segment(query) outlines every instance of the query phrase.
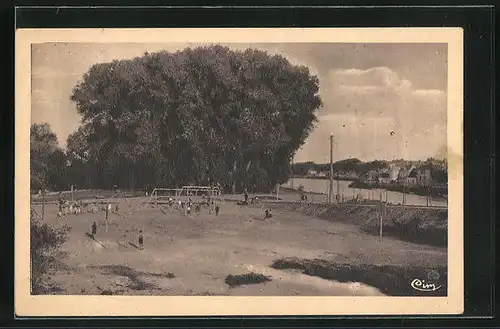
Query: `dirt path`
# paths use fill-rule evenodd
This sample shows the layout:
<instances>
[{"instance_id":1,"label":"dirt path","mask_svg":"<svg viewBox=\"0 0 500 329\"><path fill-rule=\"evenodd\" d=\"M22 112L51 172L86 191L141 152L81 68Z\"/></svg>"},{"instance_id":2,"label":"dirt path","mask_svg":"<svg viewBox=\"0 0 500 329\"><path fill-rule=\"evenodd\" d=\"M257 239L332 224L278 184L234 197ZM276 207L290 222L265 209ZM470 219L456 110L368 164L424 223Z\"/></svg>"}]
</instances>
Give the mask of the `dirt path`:
<instances>
[{"instance_id":1,"label":"dirt path","mask_svg":"<svg viewBox=\"0 0 500 329\"><path fill-rule=\"evenodd\" d=\"M220 216L210 215L205 208L199 216L184 217L177 211L161 211L157 209L140 207L136 200L130 199L119 204L120 215L113 214L106 236L104 214L83 213L79 216L70 216L65 220L56 217L56 206L46 206L45 213L49 223L57 227L65 223L72 228L63 249L64 256L61 260L65 266L47 276L47 281L61 288L58 294L117 294L140 295L376 295L381 293L377 289L353 283L341 283L305 275L297 271L279 270L268 267L277 259L292 257L312 259L316 258L339 263L381 265L416 266L445 266L447 257L446 249L417 245L387 238L380 242L378 238L361 232L357 226L318 219L294 212L274 212L273 219L263 220L262 208L241 207L230 203L222 204ZM249 272L261 273L272 278L270 282L230 288L224 281L229 274L244 274ZM144 230L145 250L137 250L137 235L140 229ZM93 220L98 223L98 233L95 241L88 236Z\"/></svg>"}]
</instances>

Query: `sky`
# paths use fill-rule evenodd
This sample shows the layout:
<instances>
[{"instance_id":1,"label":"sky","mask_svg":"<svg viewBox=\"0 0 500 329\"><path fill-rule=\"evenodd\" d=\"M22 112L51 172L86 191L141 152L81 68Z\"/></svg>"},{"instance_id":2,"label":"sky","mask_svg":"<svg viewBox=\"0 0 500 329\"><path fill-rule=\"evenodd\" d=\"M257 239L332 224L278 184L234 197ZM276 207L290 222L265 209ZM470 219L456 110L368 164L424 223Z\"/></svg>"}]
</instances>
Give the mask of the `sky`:
<instances>
[{"instance_id":1,"label":"sky","mask_svg":"<svg viewBox=\"0 0 500 329\"><path fill-rule=\"evenodd\" d=\"M444 157L446 148L447 120L447 44L414 43L410 44L298 43L272 44L240 44L224 44L234 49L256 48L265 50L272 54L279 53L286 57L294 64L307 66L311 73L319 77L323 106L317 113L318 121L305 143L295 156L294 162L311 161L324 164L329 161L330 153L329 136L334 134L333 161L351 158L357 158L363 161L400 159L423 160L429 157ZM81 43L45 43L32 45L32 123L48 122L58 137L60 145L65 148L66 138L80 126L80 118L70 97L73 88L92 65L117 59L126 59L161 50L175 51L200 44Z\"/></svg>"}]
</instances>

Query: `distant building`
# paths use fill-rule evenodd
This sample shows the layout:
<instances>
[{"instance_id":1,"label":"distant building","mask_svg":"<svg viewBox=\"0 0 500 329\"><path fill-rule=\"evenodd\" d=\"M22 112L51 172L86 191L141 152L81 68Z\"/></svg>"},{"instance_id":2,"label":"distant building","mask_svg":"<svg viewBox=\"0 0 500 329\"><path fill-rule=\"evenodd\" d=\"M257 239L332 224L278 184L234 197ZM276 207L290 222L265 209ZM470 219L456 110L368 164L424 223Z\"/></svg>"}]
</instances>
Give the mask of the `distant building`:
<instances>
[{"instance_id":1,"label":"distant building","mask_svg":"<svg viewBox=\"0 0 500 329\"><path fill-rule=\"evenodd\" d=\"M424 165L417 170L417 183L422 186L428 186L432 185L432 167L429 165Z\"/></svg>"},{"instance_id":2,"label":"distant building","mask_svg":"<svg viewBox=\"0 0 500 329\"><path fill-rule=\"evenodd\" d=\"M417 169L413 168L408 175L406 179L407 186L408 185L417 185L418 172Z\"/></svg>"},{"instance_id":3,"label":"distant building","mask_svg":"<svg viewBox=\"0 0 500 329\"><path fill-rule=\"evenodd\" d=\"M317 176L318 174L319 173L315 170L308 170L307 175L310 176Z\"/></svg>"},{"instance_id":4,"label":"distant building","mask_svg":"<svg viewBox=\"0 0 500 329\"><path fill-rule=\"evenodd\" d=\"M349 171L346 175L347 178L352 179L357 179L359 178L359 174L354 170L350 170L352 171Z\"/></svg>"},{"instance_id":5,"label":"distant building","mask_svg":"<svg viewBox=\"0 0 500 329\"><path fill-rule=\"evenodd\" d=\"M388 171L390 182L397 182L399 173L401 168L395 165L391 165L389 168L389 173Z\"/></svg>"},{"instance_id":6,"label":"distant building","mask_svg":"<svg viewBox=\"0 0 500 329\"><path fill-rule=\"evenodd\" d=\"M383 172L379 175L378 180L378 182L381 184L390 184L392 181L390 172Z\"/></svg>"},{"instance_id":7,"label":"distant building","mask_svg":"<svg viewBox=\"0 0 500 329\"><path fill-rule=\"evenodd\" d=\"M399 169L398 175L397 179L398 183L403 184L408 183L408 179L409 175L415 168L412 164L411 166L404 166Z\"/></svg>"},{"instance_id":8,"label":"distant building","mask_svg":"<svg viewBox=\"0 0 500 329\"><path fill-rule=\"evenodd\" d=\"M377 181L378 179L379 173L375 170L370 170L366 175L366 180L369 181Z\"/></svg>"}]
</instances>

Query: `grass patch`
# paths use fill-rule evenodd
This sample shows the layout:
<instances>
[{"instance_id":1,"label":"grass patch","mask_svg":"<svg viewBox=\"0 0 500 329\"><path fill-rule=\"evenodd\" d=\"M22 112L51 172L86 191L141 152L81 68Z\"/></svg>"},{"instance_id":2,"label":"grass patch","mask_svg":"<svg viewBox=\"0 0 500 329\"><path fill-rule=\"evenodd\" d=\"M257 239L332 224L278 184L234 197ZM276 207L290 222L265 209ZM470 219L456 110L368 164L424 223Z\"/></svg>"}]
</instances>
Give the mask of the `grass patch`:
<instances>
[{"instance_id":1,"label":"grass patch","mask_svg":"<svg viewBox=\"0 0 500 329\"><path fill-rule=\"evenodd\" d=\"M271 281L270 277L259 274L253 272L249 273L240 275L228 275L225 280L225 283L229 285L231 288L234 287L242 285L255 284L267 282Z\"/></svg>"},{"instance_id":2,"label":"grass patch","mask_svg":"<svg viewBox=\"0 0 500 329\"><path fill-rule=\"evenodd\" d=\"M95 268L100 270L109 275L114 275L126 277L131 281L127 288L138 291L142 291L150 289L155 289L156 286L141 279L141 276L146 276L163 278L167 278L171 279L176 277L172 272L162 273L153 273L147 272L137 271L127 266L121 265L106 265L104 266L93 266L90 268Z\"/></svg>"},{"instance_id":3,"label":"grass patch","mask_svg":"<svg viewBox=\"0 0 500 329\"><path fill-rule=\"evenodd\" d=\"M404 241L420 244L441 247L447 247L447 242L448 230L447 226L448 212L446 209L433 209L390 207L386 212L383 223L383 236L389 236ZM373 235L378 235L380 227L379 210L377 207L356 206L343 206L320 204L301 203L283 205L279 204L269 205L270 208L284 209L292 211L296 211L313 217L331 221L337 221L358 226L361 231Z\"/></svg>"},{"instance_id":4,"label":"grass patch","mask_svg":"<svg viewBox=\"0 0 500 329\"><path fill-rule=\"evenodd\" d=\"M431 267L406 267L387 265L380 266L363 264L362 265L338 264L318 259L312 259L287 258L274 261L269 267L282 270L289 269L301 270L304 274L341 282L359 282L377 288L383 293L390 296L447 296L447 288L446 284L447 272L447 267L443 266L430 268ZM411 282L415 279L426 280L442 286L439 290L431 292L424 292L416 290L411 287ZM433 275L429 278L430 273Z\"/></svg>"}]
</instances>

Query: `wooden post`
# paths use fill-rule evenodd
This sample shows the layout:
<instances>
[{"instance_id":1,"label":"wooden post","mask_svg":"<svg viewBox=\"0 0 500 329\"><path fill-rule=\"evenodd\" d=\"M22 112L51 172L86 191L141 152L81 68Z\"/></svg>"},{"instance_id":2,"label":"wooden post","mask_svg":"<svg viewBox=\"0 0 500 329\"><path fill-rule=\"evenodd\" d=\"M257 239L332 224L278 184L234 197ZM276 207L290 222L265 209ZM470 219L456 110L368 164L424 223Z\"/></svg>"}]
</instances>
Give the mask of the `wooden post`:
<instances>
[{"instance_id":1,"label":"wooden post","mask_svg":"<svg viewBox=\"0 0 500 329\"><path fill-rule=\"evenodd\" d=\"M406 177L403 185L403 199L402 204L404 207L406 200L407 184L407 182Z\"/></svg>"},{"instance_id":2,"label":"wooden post","mask_svg":"<svg viewBox=\"0 0 500 329\"><path fill-rule=\"evenodd\" d=\"M43 222L44 219L44 215L45 199L45 191L46 190L42 189L42 211L41 214L42 212L41 216Z\"/></svg>"},{"instance_id":3,"label":"wooden post","mask_svg":"<svg viewBox=\"0 0 500 329\"><path fill-rule=\"evenodd\" d=\"M379 240L382 241L383 227L383 209L382 196L382 192L380 192L380 221L379 236Z\"/></svg>"},{"instance_id":4,"label":"wooden post","mask_svg":"<svg viewBox=\"0 0 500 329\"><path fill-rule=\"evenodd\" d=\"M330 182L328 198L328 202L330 203L332 202L333 190L333 134L331 134L330 139Z\"/></svg>"},{"instance_id":5,"label":"wooden post","mask_svg":"<svg viewBox=\"0 0 500 329\"><path fill-rule=\"evenodd\" d=\"M337 183L336 181L337 187L337 193L338 203L341 202L340 192L339 179L339 177L340 179L339 174L337 169ZM343 198L343 193L342 196Z\"/></svg>"},{"instance_id":6,"label":"wooden post","mask_svg":"<svg viewBox=\"0 0 500 329\"><path fill-rule=\"evenodd\" d=\"M75 186L71 185L71 198L72 204L74 201L74 187Z\"/></svg>"},{"instance_id":7,"label":"wooden post","mask_svg":"<svg viewBox=\"0 0 500 329\"><path fill-rule=\"evenodd\" d=\"M432 188L430 185L429 190L429 205L432 206Z\"/></svg>"},{"instance_id":8,"label":"wooden post","mask_svg":"<svg viewBox=\"0 0 500 329\"><path fill-rule=\"evenodd\" d=\"M109 211L109 204L106 204L105 215L106 213L105 223L106 221L105 226L105 233L107 237L108 234L108 223L110 214Z\"/></svg>"}]
</instances>

